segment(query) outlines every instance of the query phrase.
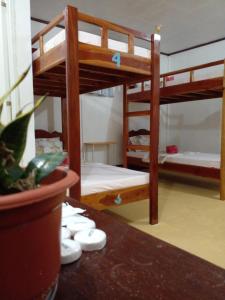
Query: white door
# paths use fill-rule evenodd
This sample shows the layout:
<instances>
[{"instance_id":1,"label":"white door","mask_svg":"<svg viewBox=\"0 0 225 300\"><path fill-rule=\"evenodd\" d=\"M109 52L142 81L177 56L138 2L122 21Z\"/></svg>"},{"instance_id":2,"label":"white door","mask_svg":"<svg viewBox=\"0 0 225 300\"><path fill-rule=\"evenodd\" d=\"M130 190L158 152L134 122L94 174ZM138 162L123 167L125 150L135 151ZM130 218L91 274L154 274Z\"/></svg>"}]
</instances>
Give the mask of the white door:
<instances>
[{"instance_id":1,"label":"white door","mask_svg":"<svg viewBox=\"0 0 225 300\"><path fill-rule=\"evenodd\" d=\"M22 0L18 1L12 0L0 0L0 77L0 94L3 94L16 80L32 62L31 49L31 35L30 4L30 0ZM4 122L8 121L23 107L27 104L33 105L34 100L33 93L33 88L32 73L31 70L27 77L15 92L11 94L5 106L3 116ZM24 166L35 154L34 131L34 120L32 117L28 132L28 141L22 163Z\"/></svg>"}]
</instances>

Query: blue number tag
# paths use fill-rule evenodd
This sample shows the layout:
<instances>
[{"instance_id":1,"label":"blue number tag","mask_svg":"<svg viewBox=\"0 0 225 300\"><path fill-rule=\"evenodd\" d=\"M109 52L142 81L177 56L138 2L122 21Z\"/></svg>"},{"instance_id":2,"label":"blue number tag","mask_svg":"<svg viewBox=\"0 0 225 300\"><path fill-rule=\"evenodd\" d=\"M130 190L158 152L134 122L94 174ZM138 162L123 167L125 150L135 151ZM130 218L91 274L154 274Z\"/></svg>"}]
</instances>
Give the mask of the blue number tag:
<instances>
[{"instance_id":1,"label":"blue number tag","mask_svg":"<svg viewBox=\"0 0 225 300\"><path fill-rule=\"evenodd\" d=\"M114 54L112 58L112 61L117 64L115 65L118 67L120 67L121 61L121 57L119 52L118 52Z\"/></svg>"},{"instance_id":2,"label":"blue number tag","mask_svg":"<svg viewBox=\"0 0 225 300\"><path fill-rule=\"evenodd\" d=\"M122 199L118 193L118 196L115 198L114 203L118 205L120 205L122 203Z\"/></svg>"}]
</instances>

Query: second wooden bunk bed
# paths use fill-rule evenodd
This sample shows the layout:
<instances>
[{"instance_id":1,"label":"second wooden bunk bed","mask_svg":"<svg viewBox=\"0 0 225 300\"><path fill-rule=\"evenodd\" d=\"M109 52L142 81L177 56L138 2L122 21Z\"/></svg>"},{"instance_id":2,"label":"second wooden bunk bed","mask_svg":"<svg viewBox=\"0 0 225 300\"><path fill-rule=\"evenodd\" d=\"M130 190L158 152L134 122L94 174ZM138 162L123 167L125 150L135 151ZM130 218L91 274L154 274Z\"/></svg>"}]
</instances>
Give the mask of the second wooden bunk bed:
<instances>
[{"instance_id":1,"label":"second wooden bunk bed","mask_svg":"<svg viewBox=\"0 0 225 300\"><path fill-rule=\"evenodd\" d=\"M195 176L206 177L220 180L220 199L225 201L225 70L224 72L224 76L213 76L212 78L202 79L195 79L195 72L204 70L218 66L225 66L225 60L219 60L213 62L171 72L160 75L162 85L160 89L160 105L202 100L213 99L222 97L221 132L221 142L220 169L212 167L209 167L191 164L167 162L159 165L159 169L182 173L190 174ZM128 95L128 103L136 102L139 103L147 103L146 99L149 97L150 91L146 91L144 88L144 84L142 81L140 91L132 93ZM185 74L187 72L189 80L187 82L174 84L166 87L166 79L181 74ZM148 162L144 162L142 158L127 156L127 163L130 166L142 168L147 168ZM127 134L131 136L145 135L150 134L148 130L141 129L136 131L131 131ZM127 151L125 148L123 152L127 155Z\"/></svg>"},{"instance_id":2,"label":"second wooden bunk bed","mask_svg":"<svg viewBox=\"0 0 225 300\"><path fill-rule=\"evenodd\" d=\"M141 186L130 192L123 191L126 199L125 203L132 201L149 197L150 201L150 208L149 215L151 224L158 224L158 154L159 132L159 93L160 75L159 71L160 63L160 37L157 33L150 36L143 33L133 30L93 17L80 13L75 7L67 6L63 12L56 17L42 30L32 38L32 44L38 53L33 61L34 94L41 95L48 93L49 96L61 98L62 108L63 138L64 146L69 155L69 167L81 176L81 163L80 118L80 112L79 95L85 93L116 86L123 85L124 89L123 95L124 107L126 106L127 101L127 86L134 82L152 79L152 87L151 94L148 98L151 103L151 109L148 113L150 116L150 124L153 134L148 149L152 154L149 169L151 176L149 183L146 187ZM100 27L101 32L100 38L101 42L98 46L79 42L78 31L78 22L83 22ZM50 49L46 50L44 38L52 29L60 25L64 21L65 31L65 39ZM108 45L109 35L110 30L127 36L128 52L126 53L110 49ZM147 58L135 55L135 38L146 41L151 47L151 56ZM85 197L81 197L81 182L70 189L70 196L75 199L88 203L88 204L98 208L98 203L88 201L86 202ZM113 203L105 192L104 199L105 207ZM124 124L124 130L125 137L128 127L127 118ZM119 63L112 58L119 55Z\"/></svg>"}]
</instances>

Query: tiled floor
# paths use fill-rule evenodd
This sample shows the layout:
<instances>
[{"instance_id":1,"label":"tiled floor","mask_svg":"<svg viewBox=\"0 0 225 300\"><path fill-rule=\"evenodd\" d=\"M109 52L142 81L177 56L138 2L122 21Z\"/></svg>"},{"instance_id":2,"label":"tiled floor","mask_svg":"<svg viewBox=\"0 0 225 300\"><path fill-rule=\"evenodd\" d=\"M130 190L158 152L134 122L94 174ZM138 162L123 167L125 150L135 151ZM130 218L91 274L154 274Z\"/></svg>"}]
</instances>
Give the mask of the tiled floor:
<instances>
[{"instance_id":1,"label":"tiled floor","mask_svg":"<svg viewBox=\"0 0 225 300\"><path fill-rule=\"evenodd\" d=\"M110 209L108 213L118 215L132 226L172 244L187 251L203 258L215 264L225 268L225 202L219 200L219 187L214 184L197 182L188 180L183 181L172 180L167 178L160 181L159 194L159 225L150 226L148 223L148 200L146 200Z\"/></svg>"}]
</instances>

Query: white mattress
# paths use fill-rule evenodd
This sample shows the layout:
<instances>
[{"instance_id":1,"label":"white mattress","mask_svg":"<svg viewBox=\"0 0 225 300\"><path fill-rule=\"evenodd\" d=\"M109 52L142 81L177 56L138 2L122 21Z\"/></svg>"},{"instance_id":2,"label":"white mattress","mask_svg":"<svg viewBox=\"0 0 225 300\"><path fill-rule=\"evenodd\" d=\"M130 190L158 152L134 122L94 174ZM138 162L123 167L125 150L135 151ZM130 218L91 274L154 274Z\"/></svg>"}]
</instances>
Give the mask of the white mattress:
<instances>
[{"instance_id":1,"label":"white mattress","mask_svg":"<svg viewBox=\"0 0 225 300\"><path fill-rule=\"evenodd\" d=\"M141 185L149 183L149 174L147 173L131 170L124 168L117 167L100 163L83 163L81 167L81 194L85 195L118 189L122 189L128 187Z\"/></svg>"},{"instance_id":2,"label":"white mattress","mask_svg":"<svg viewBox=\"0 0 225 300\"><path fill-rule=\"evenodd\" d=\"M170 162L172 163L183 164L198 166L206 167L210 167L219 169L220 167L220 155L218 154L207 153L197 152L182 152L184 153L170 154L160 153L159 158L159 163ZM145 155L142 160L144 161L142 162L149 162L149 157Z\"/></svg>"},{"instance_id":3,"label":"white mattress","mask_svg":"<svg viewBox=\"0 0 225 300\"><path fill-rule=\"evenodd\" d=\"M87 44L89 44L97 46L101 46L101 36L82 31L78 31L78 36L79 42ZM63 29L53 37L44 44L44 52L46 52L55 47L64 41L65 41L65 30ZM116 41L117 40L108 39L108 48L114 50L127 53L128 51L128 44L124 42ZM149 58L150 58L150 50L138 46L134 46L134 54L142 57ZM33 54L33 60L34 60L40 56L40 51L38 48Z\"/></svg>"},{"instance_id":4,"label":"white mattress","mask_svg":"<svg viewBox=\"0 0 225 300\"><path fill-rule=\"evenodd\" d=\"M218 154L207 153L197 152L185 152L181 153L173 154L160 153L159 156L159 163L169 162L174 163L191 165L198 166L217 168L219 169L220 167L220 155ZM147 152L141 151L143 152L127 152L127 155L131 157L141 158L143 162L149 163L149 157L148 152Z\"/></svg>"},{"instance_id":5,"label":"white mattress","mask_svg":"<svg viewBox=\"0 0 225 300\"><path fill-rule=\"evenodd\" d=\"M220 167L220 155L218 154L205 153L197 152L184 152L182 153L181 153L166 155L166 160L164 161L169 162L176 163L199 166L216 168L219 169Z\"/></svg>"}]
</instances>

